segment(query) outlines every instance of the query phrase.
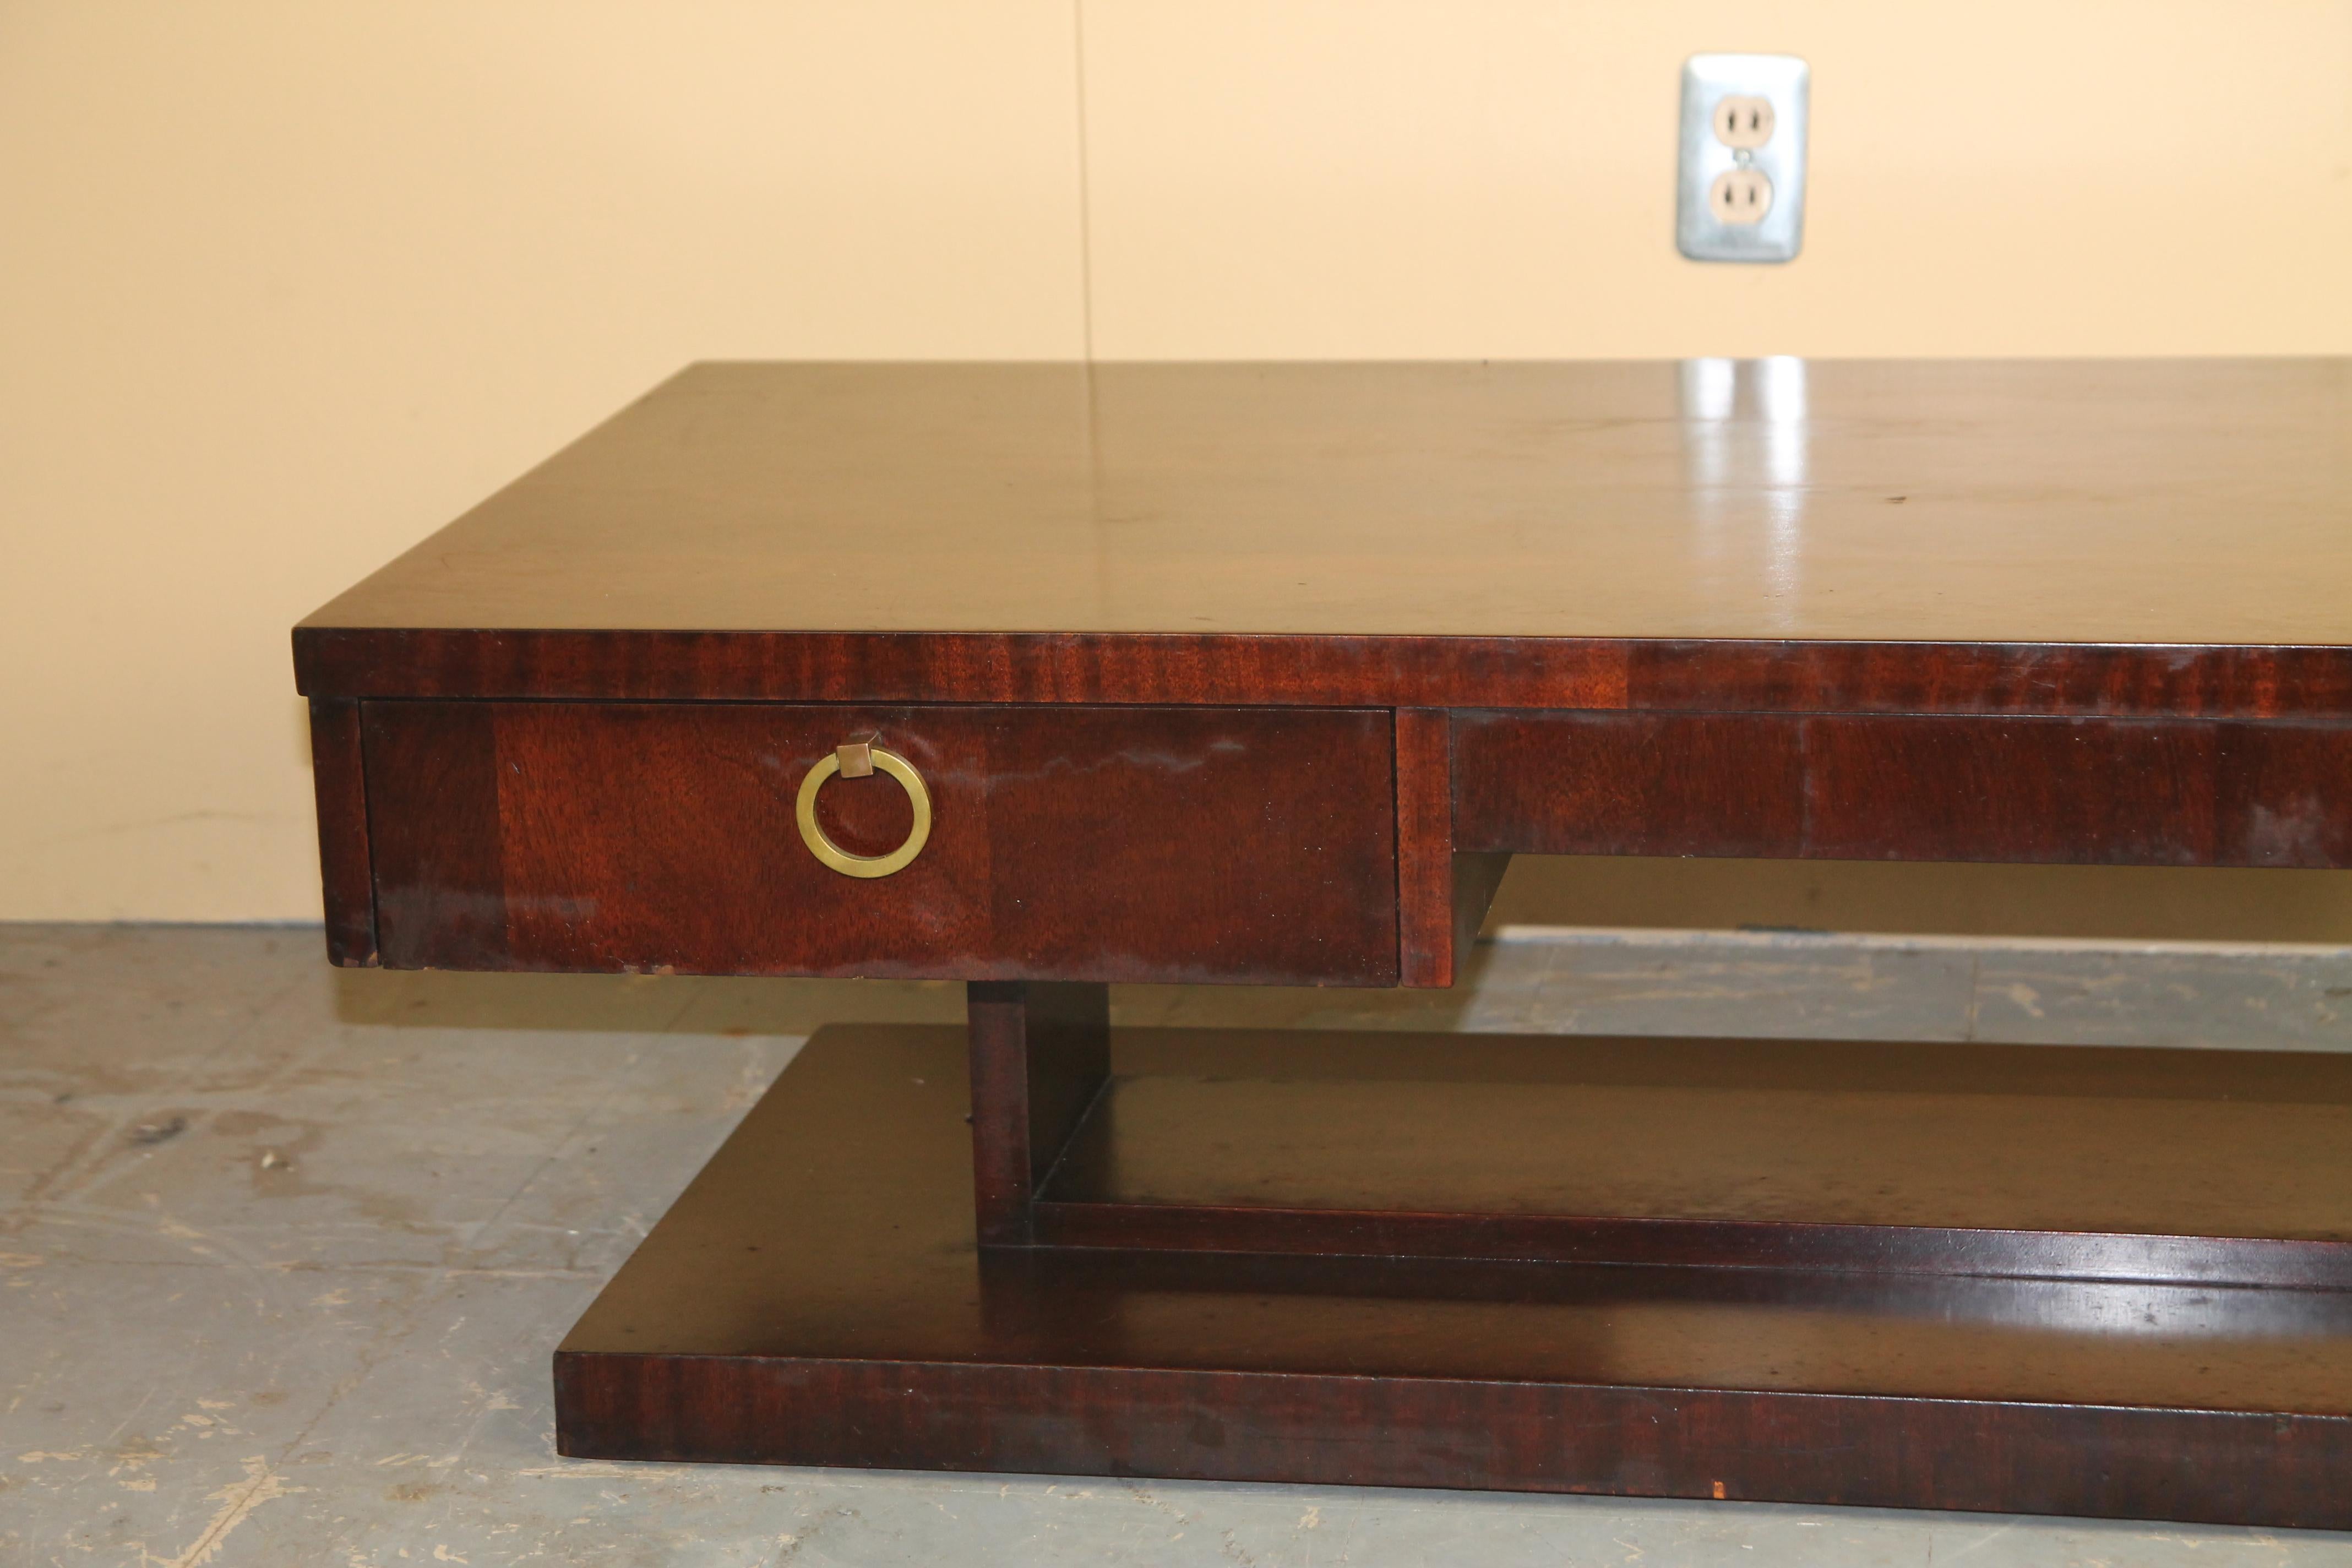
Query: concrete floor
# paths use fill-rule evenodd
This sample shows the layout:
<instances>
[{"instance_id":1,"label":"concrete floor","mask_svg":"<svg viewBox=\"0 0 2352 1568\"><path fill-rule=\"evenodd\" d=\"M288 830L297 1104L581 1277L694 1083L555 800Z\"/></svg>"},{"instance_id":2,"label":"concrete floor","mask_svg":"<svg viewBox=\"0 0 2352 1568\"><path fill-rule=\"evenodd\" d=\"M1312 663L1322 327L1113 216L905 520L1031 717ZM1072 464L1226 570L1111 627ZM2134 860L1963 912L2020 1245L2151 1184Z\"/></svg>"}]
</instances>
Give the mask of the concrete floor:
<instances>
[{"instance_id":1,"label":"concrete floor","mask_svg":"<svg viewBox=\"0 0 2352 1568\"><path fill-rule=\"evenodd\" d=\"M311 930L0 926L0 1564L769 1564L772 1563L1714 1564L2352 1564L2352 1537L1750 1505L563 1462L551 1455L547 1353L621 1259L819 1020L959 1016L959 991L943 986L332 973ZM1437 996L1134 989L1118 994L1129 1022L1260 1019L1419 1026L2237 1044L2352 1049L2352 952L2137 952L1787 937L1599 937L1509 931L1467 988Z\"/></svg>"}]
</instances>

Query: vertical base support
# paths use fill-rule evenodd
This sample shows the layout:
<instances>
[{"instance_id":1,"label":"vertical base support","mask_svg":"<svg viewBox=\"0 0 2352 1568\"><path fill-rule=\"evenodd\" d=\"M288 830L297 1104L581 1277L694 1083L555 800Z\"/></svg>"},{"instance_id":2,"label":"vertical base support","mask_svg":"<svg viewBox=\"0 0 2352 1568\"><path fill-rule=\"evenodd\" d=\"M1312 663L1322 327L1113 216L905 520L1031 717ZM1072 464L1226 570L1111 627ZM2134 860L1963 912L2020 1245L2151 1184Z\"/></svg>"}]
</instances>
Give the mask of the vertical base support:
<instances>
[{"instance_id":1,"label":"vertical base support","mask_svg":"<svg viewBox=\"0 0 2352 1568\"><path fill-rule=\"evenodd\" d=\"M1446 988L1459 978L1511 858L1507 852L1459 853L1454 849L1452 714L1443 709L1398 709L1393 715L1398 827L1400 983L1406 987Z\"/></svg>"},{"instance_id":2,"label":"vertical base support","mask_svg":"<svg viewBox=\"0 0 2352 1568\"><path fill-rule=\"evenodd\" d=\"M1096 983L971 982L968 986L971 1120L977 1236L982 1245L1026 1246L1034 1242L1034 1205L1036 1190L1108 1079L1108 985Z\"/></svg>"}]
</instances>

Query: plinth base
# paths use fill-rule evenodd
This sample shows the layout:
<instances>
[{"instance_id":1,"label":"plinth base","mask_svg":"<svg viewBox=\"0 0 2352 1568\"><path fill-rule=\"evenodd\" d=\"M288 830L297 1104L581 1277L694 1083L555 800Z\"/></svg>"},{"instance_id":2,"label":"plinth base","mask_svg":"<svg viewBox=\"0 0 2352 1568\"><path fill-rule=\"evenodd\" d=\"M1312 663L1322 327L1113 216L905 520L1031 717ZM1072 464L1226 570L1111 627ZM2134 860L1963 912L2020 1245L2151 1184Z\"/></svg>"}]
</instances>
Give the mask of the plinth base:
<instances>
[{"instance_id":1,"label":"plinth base","mask_svg":"<svg viewBox=\"0 0 2352 1568\"><path fill-rule=\"evenodd\" d=\"M556 1353L558 1448L572 1457L1599 1492L2352 1528L2352 1291L2179 1283L2179 1247L2230 1255L2212 1227L2257 1195L2239 1159L2196 1191L2158 1281L1347 1254L1318 1237L1305 1252L975 1247L964 1032L950 1026L832 1026L819 1032L602 1294ZM2066 1210L2067 1193L2031 1193L2044 1134L2021 1135L1999 1181L1903 1164L1901 1131L1974 1119L1997 1143L2001 1125L2123 1141L2144 1117L2153 1161L2199 1159L2168 1127L2273 1126L2280 1135L2259 1150L2281 1219L2234 1230L2333 1275L2342 1207L2339 1063L2202 1053L2063 1052L2002 1107L1981 1080L2011 1071L1998 1049L1751 1042L1738 1083L1689 1081L1685 1068L1724 1047L1683 1042L1486 1041L1475 1037L1139 1031L1113 1037L1114 1088L1041 1198L1137 1208L1203 1203L1228 1215L1254 1194L1282 1214L1392 1207L1406 1190L1469 1191L1480 1150L1401 1144L1385 1163L1361 1156L1395 1131L1400 1104L1524 1134L1510 1103L1530 1094L1614 1094L1609 1224L1685 1213L1716 1226L1829 1222L1895 1236L1983 1227L1970 1194L1990 1193L1996 1224ZM1724 1121L1728 1093L1805 1143L1763 1190L1718 1191L1689 1129ZM2164 1179L2082 1172L2079 1146L2049 1146L2097 1229L2143 1228ZM1216 1126L1142 1112L1245 1096L1249 1063L1288 1118ZM1890 1068L1845 1095L1830 1088L1859 1048L1889 1053ZM1531 1159L1524 1143L1483 1151L1507 1167Z\"/></svg>"}]
</instances>

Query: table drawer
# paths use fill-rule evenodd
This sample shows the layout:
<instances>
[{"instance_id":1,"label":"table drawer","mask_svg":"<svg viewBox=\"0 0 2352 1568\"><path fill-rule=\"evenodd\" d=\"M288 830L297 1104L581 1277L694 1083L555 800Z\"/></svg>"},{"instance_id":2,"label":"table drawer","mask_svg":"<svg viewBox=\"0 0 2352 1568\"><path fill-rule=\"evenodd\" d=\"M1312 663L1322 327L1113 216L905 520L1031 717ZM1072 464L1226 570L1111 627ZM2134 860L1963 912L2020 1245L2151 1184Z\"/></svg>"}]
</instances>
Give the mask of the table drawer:
<instances>
[{"instance_id":1,"label":"table drawer","mask_svg":"<svg viewBox=\"0 0 2352 1568\"><path fill-rule=\"evenodd\" d=\"M362 710L362 744L381 961L389 967L1390 984L1398 973L1391 727L1384 710L1119 707L852 707L833 705L368 701ZM861 733L911 766L929 801L929 834L912 861L885 876L853 876L822 864L796 823L795 802L811 771ZM878 857L907 840L914 815L909 791L882 773L827 778L814 795L815 826L842 852Z\"/></svg>"}]
</instances>

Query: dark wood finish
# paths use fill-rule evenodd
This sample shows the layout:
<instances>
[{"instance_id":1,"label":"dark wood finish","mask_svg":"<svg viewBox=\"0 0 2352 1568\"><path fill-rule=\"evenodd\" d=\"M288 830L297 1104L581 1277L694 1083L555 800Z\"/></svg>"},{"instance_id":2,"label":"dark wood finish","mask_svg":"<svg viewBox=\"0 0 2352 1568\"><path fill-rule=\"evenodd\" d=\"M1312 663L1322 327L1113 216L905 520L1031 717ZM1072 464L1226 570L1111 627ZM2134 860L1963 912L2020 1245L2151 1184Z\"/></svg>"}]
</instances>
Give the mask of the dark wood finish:
<instances>
[{"instance_id":1,"label":"dark wood finish","mask_svg":"<svg viewBox=\"0 0 2352 1568\"><path fill-rule=\"evenodd\" d=\"M296 634L302 689L320 695L915 701L1108 701L2352 717L2352 543L2338 524L2352 426L2352 361L1397 365L705 365L692 368L311 617Z\"/></svg>"},{"instance_id":2,"label":"dark wood finish","mask_svg":"<svg viewBox=\"0 0 2352 1568\"><path fill-rule=\"evenodd\" d=\"M2259 867L2352 867L2352 724L2067 719L1486 712L1456 715L1454 834L1464 847L1555 853Z\"/></svg>"},{"instance_id":3,"label":"dark wood finish","mask_svg":"<svg viewBox=\"0 0 2352 1568\"><path fill-rule=\"evenodd\" d=\"M1044 1247L1178 1254L1264 1254L1370 1258L1385 1258L1873 1273L2334 1289L2352 1289L2352 1247L2344 1243L2117 1233L1568 1215L1422 1213L1395 1208L1356 1210L1081 1202L1047 1199L1035 1205L1029 1235Z\"/></svg>"},{"instance_id":4,"label":"dark wood finish","mask_svg":"<svg viewBox=\"0 0 2352 1568\"><path fill-rule=\"evenodd\" d=\"M559 1453L574 1458L677 1462L732 1462L1580 1493L2074 1515L2328 1529L2352 1524L2340 1488L2352 1424L2343 1418L1914 1398L1815 1396L1520 1380L990 1364L796 1358L600 1355L584 1350L557 1355Z\"/></svg>"},{"instance_id":5,"label":"dark wood finish","mask_svg":"<svg viewBox=\"0 0 2352 1568\"><path fill-rule=\"evenodd\" d=\"M935 1026L830 1027L819 1033L572 1330L556 1356L557 1447L569 1456L1533 1489L2099 1515L2321 1528L2352 1528L2352 1292L1354 1258L1250 1258L974 1247L960 1031ZM1114 1068L1129 1072L1125 1034L1114 1037Z\"/></svg>"},{"instance_id":6,"label":"dark wood finish","mask_svg":"<svg viewBox=\"0 0 2352 1568\"><path fill-rule=\"evenodd\" d=\"M1026 1245L1034 1239L1033 1204L1035 1194L1108 1079L1108 986L1096 983L973 982L969 988L969 1051L977 1238L983 1244Z\"/></svg>"},{"instance_id":7,"label":"dark wood finish","mask_svg":"<svg viewBox=\"0 0 2352 1568\"><path fill-rule=\"evenodd\" d=\"M372 837L380 961L388 968L509 966L500 959L510 951L497 727L501 710L488 703L387 704L362 704L362 731L370 770Z\"/></svg>"},{"instance_id":8,"label":"dark wood finish","mask_svg":"<svg viewBox=\"0 0 2352 1568\"><path fill-rule=\"evenodd\" d=\"M1450 715L1443 710L1408 709L1396 710L1395 729L1401 984L1410 987L1449 987L1454 983L1507 867L1508 854L1457 855L1454 850Z\"/></svg>"},{"instance_id":9,"label":"dark wood finish","mask_svg":"<svg viewBox=\"0 0 2352 1568\"><path fill-rule=\"evenodd\" d=\"M1556 846L1589 841L1612 846L1592 853L1770 857L1791 854L1805 840L1804 721L1757 714L1620 715L1580 712L1465 712L1454 720L1457 767L1454 829L1461 843L1569 853Z\"/></svg>"},{"instance_id":10,"label":"dark wood finish","mask_svg":"<svg viewBox=\"0 0 2352 1568\"><path fill-rule=\"evenodd\" d=\"M2339 645L2352 639L2352 541L2341 530L2345 458L2352 448L2352 360L1777 363L1721 367L1748 384L1727 400L1694 384L1707 368L1659 363L1331 364L703 364L689 368L319 612L315 627L689 632L1070 633L1989 644Z\"/></svg>"},{"instance_id":11,"label":"dark wood finish","mask_svg":"<svg viewBox=\"0 0 2352 1568\"><path fill-rule=\"evenodd\" d=\"M1799 642L1767 639L1633 641L1613 638L1361 636L500 631L302 626L293 639L300 690L351 696L570 699L1378 705L1559 709L2060 715L2352 718L2352 647Z\"/></svg>"},{"instance_id":12,"label":"dark wood finish","mask_svg":"<svg viewBox=\"0 0 2352 1568\"><path fill-rule=\"evenodd\" d=\"M327 698L310 700L310 722L319 837L326 943L331 963L343 966L373 966L377 961L373 891L359 704L354 700Z\"/></svg>"},{"instance_id":13,"label":"dark wood finish","mask_svg":"<svg viewBox=\"0 0 2352 1568\"><path fill-rule=\"evenodd\" d=\"M1035 1237L1046 1245L1993 1274L2339 1288L2352 1286L2352 1059L2299 1054L1863 1042L1555 1038L1327 1031L1136 1031L1121 1037L1120 1067L1040 1195Z\"/></svg>"},{"instance_id":14,"label":"dark wood finish","mask_svg":"<svg viewBox=\"0 0 2352 1568\"><path fill-rule=\"evenodd\" d=\"M1453 856L1454 912L1453 946L1455 979L1461 978L1470 953L1511 862L1508 853L1456 853Z\"/></svg>"},{"instance_id":15,"label":"dark wood finish","mask_svg":"<svg viewBox=\"0 0 2352 1568\"><path fill-rule=\"evenodd\" d=\"M1733 642L1661 639L1626 648L1623 708L1646 710L1996 714L2106 717L2336 718L2352 717L2352 647L2257 645L2234 646L1895 642ZM1518 706L1611 707L1569 701ZM2352 642L2352 625L2338 637Z\"/></svg>"},{"instance_id":16,"label":"dark wood finish","mask_svg":"<svg viewBox=\"0 0 2352 1568\"><path fill-rule=\"evenodd\" d=\"M366 709L383 962L399 967L1391 984L1396 977L1394 824L1389 715L1376 711L1099 708L1029 709L368 702ZM846 735L872 730L929 780L935 822L923 854L893 877L861 881L825 868L802 845L792 814L801 777ZM909 818L904 792L880 775L825 785L819 817L845 849L877 854L903 840Z\"/></svg>"},{"instance_id":17,"label":"dark wood finish","mask_svg":"<svg viewBox=\"0 0 2352 1568\"><path fill-rule=\"evenodd\" d=\"M1107 981L1449 984L1511 851L2352 867L2351 360L2179 363L1312 365L698 365L296 627L297 681L313 699L331 952L398 966L942 976L974 982L971 1031L824 1032L602 1296L558 1355L559 1443L570 1454L1622 1491L2352 1526L2352 1066L2314 1058L1710 1042L1528 1042L1225 1034L1109 1038ZM870 731L932 781L931 845L894 878L853 882L798 843L793 794L814 762ZM819 799L825 831L858 854L895 846L911 817L888 778L840 778Z\"/></svg>"},{"instance_id":18,"label":"dark wood finish","mask_svg":"<svg viewBox=\"0 0 2352 1568\"><path fill-rule=\"evenodd\" d=\"M1394 742L1401 984L1410 987L1450 987L1454 975L1451 750L1449 716L1444 710L1399 709L1394 714Z\"/></svg>"}]
</instances>

